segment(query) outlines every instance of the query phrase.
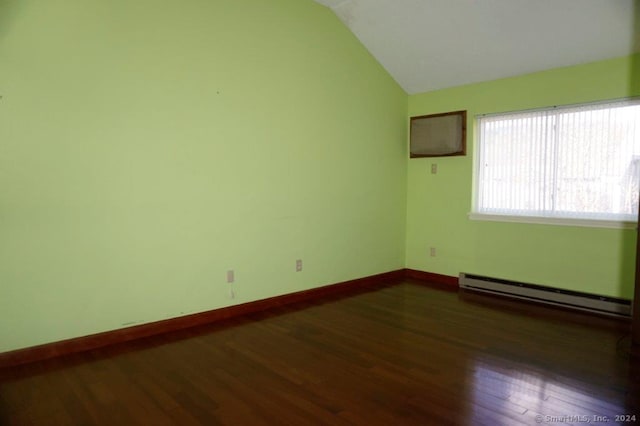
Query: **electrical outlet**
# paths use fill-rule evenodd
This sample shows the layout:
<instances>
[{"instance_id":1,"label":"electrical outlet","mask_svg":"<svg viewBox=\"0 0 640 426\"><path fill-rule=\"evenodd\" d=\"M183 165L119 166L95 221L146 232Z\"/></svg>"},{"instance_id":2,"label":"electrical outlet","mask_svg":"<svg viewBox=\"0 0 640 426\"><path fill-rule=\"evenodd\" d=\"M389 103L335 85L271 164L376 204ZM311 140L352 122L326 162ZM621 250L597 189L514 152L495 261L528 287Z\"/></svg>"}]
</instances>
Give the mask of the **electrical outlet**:
<instances>
[{"instance_id":1,"label":"electrical outlet","mask_svg":"<svg viewBox=\"0 0 640 426\"><path fill-rule=\"evenodd\" d=\"M228 270L227 273L227 283L232 283L235 281L235 277L234 270Z\"/></svg>"},{"instance_id":2,"label":"electrical outlet","mask_svg":"<svg viewBox=\"0 0 640 426\"><path fill-rule=\"evenodd\" d=\"M436 257L436 248L434 247L430 247L430 257Z\"/></svg>"},{"instance_id":3,"label":"electrical outlet","mask_svg":"<svg viewBox=\"0 0 640 426\"><path fill-rule=\"evenodd\" d=\"M432 163L431 166L431 174L437 174L438 170L438 166L437 163Z\"/></svg>"},{"instance_id":4,"label":"electrical outlet","mask_svg":"<svg viewBox=\"0 0 640 426\"><path fill-rule=\"evenodd\" d=\"M302 270L302 265L303 267L302 261L303 260L299 259L297 260L296 261L296 272L301 272Z\"/></svg>"}]
</instances>

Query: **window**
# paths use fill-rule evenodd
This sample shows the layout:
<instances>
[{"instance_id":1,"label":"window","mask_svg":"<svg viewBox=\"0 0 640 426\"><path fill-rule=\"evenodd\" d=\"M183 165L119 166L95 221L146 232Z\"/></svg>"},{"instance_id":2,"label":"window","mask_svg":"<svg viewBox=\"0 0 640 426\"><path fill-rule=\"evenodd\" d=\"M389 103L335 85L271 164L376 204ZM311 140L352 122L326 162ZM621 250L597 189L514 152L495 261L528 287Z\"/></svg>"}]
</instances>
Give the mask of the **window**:
<instances>
[{"instance_id":1,"label":"window","mask_svg":"<svg viewBox=\"0 0 640 426\"><path fill-rule=\"evenodd\" d=\"M640 178L640 99L574 106L556 107L540 110L481 116L477 119L478 138L474 205L471 217L475 219L528 221L548 223L569 223L600 226L614 226L623 222L636 222L638 212L638 186Z\"/></svg>"}]
</instances>

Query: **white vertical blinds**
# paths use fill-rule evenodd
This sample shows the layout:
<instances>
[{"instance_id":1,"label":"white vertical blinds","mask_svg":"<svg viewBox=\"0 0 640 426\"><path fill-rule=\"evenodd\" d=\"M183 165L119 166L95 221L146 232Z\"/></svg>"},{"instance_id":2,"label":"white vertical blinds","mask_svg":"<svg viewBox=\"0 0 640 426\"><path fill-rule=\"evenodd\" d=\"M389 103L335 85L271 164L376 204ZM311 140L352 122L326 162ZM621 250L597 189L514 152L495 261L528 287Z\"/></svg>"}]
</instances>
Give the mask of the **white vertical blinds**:
<instances>
[{"instance_id":1,"label":"white vertical blinds","mask_svg":"<svg viewBox=\"0 0 640 426\"><path fill-rule=\"evenodd\" d=\"M622 221L636 221L638 212L638 187L640 176L640 100L626 100L605 103L563 107L478 117L478 156L474 213L478 214Z\"/></svg>"}]
</instances>

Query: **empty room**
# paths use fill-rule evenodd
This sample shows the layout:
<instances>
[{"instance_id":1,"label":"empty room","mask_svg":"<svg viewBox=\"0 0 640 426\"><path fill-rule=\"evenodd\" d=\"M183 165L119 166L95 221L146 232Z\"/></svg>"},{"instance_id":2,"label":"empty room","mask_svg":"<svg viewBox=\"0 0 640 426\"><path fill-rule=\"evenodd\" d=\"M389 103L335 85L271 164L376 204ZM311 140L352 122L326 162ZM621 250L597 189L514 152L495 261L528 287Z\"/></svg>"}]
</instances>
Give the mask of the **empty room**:
<instances>
[{"instance_id":1,"label":"empty room","mask_svg":"<svg viewBox=\"0 0 640 426\"><path fill-rule=\"evenodd\" d=\"M633 424L640 421L640 284L637 228L640 178L640 0L0 0L0 425L431 425Z\"/></svg>"}]
</instances>

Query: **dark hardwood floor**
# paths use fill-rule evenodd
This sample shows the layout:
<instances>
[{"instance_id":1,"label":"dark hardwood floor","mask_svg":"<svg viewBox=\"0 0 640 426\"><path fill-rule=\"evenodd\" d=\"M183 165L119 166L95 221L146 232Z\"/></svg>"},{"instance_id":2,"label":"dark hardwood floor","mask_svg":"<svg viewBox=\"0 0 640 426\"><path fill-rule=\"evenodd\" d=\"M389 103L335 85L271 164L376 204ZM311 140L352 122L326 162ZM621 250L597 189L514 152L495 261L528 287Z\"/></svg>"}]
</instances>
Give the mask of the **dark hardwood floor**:
<instances>
[{"instance_id":1,"label":"dark hardwood floor","mask_svg":"<svg viewBox=\"0 0 640 426\"><path fill-rule=\"evenodd\" d=\"M640 423L640 361L629 356L629 326L627 322L465 293L438 290L409 281L343 297L326 297L310 303L300 303L210 325L0 371L0 425L308 425L423 425L464 424L509 425L528 424L633 424L632 419L615 416L635 416Z\"/></svg>"}]
</instances>

